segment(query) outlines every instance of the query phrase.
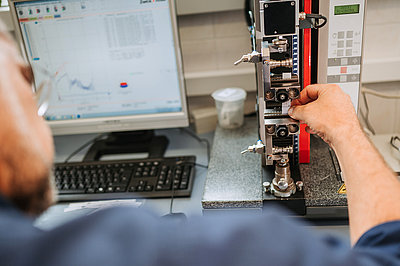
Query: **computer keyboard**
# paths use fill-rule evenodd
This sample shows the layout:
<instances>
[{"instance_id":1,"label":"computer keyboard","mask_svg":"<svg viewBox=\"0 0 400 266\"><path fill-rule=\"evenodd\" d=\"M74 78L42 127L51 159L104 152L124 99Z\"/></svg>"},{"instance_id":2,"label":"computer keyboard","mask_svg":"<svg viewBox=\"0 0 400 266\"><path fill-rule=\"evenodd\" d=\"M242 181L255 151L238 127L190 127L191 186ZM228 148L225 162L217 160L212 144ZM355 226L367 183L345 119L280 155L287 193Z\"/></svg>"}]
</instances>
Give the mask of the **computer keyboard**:
<instances>
[{"instance_id":1,"label":"computer keyboard","mask_svg":"<svg viewBox=\"0 0 400 266\"><path fill-rule=\"evenodd\" d=\"M55 183L58 190L58 201L79 201L109 199L140 198L158 198L171 197L173 191L175 197L190 197L194 179L194 174L195 156L185 156L183 157L173 157L158 159L152 159L105 161L70 163L56 163L54 169Z\"/></svg>"}]
</instances>

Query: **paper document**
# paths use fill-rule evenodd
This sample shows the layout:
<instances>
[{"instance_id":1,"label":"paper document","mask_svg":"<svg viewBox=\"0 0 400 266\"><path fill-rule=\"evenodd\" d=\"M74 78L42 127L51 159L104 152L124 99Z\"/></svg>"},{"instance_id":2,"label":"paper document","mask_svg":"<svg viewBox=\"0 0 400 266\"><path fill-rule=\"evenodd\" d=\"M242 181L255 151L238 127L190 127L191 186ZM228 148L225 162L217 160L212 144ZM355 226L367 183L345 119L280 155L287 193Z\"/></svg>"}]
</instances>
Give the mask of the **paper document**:
<instances>
[{"instance_id":1,"label":"paper document","mask_svg":"<svg viewBox=\"0 0 400 266\"><path fill-rule=\"evenodd\" d=\"M144 202L140 202L135 199L131 199L127 200L117 200L97 201L85 202L73 203L69 204L69 206L64 209L64 212L70 212L83 209L103 209L113 207L140 207L143 203Z\"/></svg>"}]
</instances>

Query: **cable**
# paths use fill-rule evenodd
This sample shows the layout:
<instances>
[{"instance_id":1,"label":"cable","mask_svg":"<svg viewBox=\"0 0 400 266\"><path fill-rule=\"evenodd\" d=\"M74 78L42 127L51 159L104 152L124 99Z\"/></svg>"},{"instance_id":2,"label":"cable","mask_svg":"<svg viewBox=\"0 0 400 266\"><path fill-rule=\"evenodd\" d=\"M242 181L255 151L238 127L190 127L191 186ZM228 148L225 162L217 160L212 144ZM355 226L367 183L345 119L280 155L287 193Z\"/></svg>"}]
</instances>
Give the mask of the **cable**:
<instances>
[{"instance_id":1,"label":"cable","mask_svg":"<svg viewBox=\"0 0 400 266\"><path fill-rule=\"evenodd\" d=\"M71 158L72 158L82 150L91 144L99 140L107 135L107 133L102 133L104 134L101 134L92 139L85 143L73 152L65 159L64 163L68 163Z\"/></svg>"},{"instance_id":2,"label":"cable","mask_svg":"<svg viewBox=\"0 0 400 266\"><path fill-rule=\"evenodd\" d=\"M208 140L204 138L201 138L196 134L189 130L185 128L181 128L182 132L183 131L195 139L200 142L205 143L207 151L207 163L209 163L210 159L210 144Z\"/></svg>"},{"instance_id":3,"label":"cable","mask_svg":"<svg viewBox=\"0 0 400 266\"><path fill-rule=\"evenodd\" d=\"M173 208L174 196L175 188L174 190L175 185L174 183L174 179L173 177L172 183L172 187L171 196L170 205L169 214L173 214Z\"/></svg>"},{"instance_id":4,"label":"cable","mask_svg":"<svg viewBox=\"0 0 400 266\"><path fill-rule=\"evenodd\" d=\"M390 99L400 99L400 95L396 95L390 94L379 92L363 87L361 90L361 92L372 95L383 98Z\"/></svg>"},{"instance_id":5,"label":"cable","mask_svg":"<svg viewBox=\"0 0 400 266\"><path fill-rule=\"evenodd\" d=\"M206 145L207 151L207 163L209 163L210 157L210 144L208 140L207 139L203 139L196 135L196 134L185 128L181 128L180 130L186 133L190 136L197 140L198 142L207 144ZM174 187L174 183L172 180L172 187L170 205L169 214L173 214L173 210L174 194L175 190ZM197 166L208 169L208 166L196 163L195 166Z\"/></svg>"},{"instance_id":6,"label":"cable","mask_svg":"<svg viewBox=\"0 0 400 266\"><path fill-rule=\"evenodd\" d=\"M323 27L327 24L327 18L324 16L320 14L306 14L306 18L311 18L316 20L315 24L313 25L315 29L319 29ZM322 24L319 24L319 20L321 19L323 20Z\"/></svg>"},{"instance_id":7,"label":"cable","mask_svg":"<svg viewBox=\"0 0 400 266\"><path fill-rule=\"evenodd\" d=\"M400 95L396 95L379 92L363 87L361 89L362 96L363 94L363 99L365 106L366 111L364 115L361 112L362 117L365 122L368 129L369 130L371 131L374 136L376 133L371 124L369 120L369 115L370 111L369 106L366 95L369 94L378 97L386 99L400 99Z\"/></svg>"},{"instance_id":8,"label":"cable","mask_svg":"<svg viewBox=\"0 0 400 266\"><path fill-rule=\"evenodd\" d=\"M208 169L208 166L196 163L195 165L199 167L205 168Z\"/></svg>"},{"instance_id":9,"label":"cable","mask_svg":"<svg viewBox=\"0 0 400 266\"><path fill-rule=\"evenodd\" d=\"M362 89L361 93L362 92L363 99L366 111L365 115L361 114L363 113L361 111L360 113L365 123L368 130L374 135L377 133L375 131L369 120L369 113L370 111L366 95L366 94Z\"/></svg>"}]
</instances>

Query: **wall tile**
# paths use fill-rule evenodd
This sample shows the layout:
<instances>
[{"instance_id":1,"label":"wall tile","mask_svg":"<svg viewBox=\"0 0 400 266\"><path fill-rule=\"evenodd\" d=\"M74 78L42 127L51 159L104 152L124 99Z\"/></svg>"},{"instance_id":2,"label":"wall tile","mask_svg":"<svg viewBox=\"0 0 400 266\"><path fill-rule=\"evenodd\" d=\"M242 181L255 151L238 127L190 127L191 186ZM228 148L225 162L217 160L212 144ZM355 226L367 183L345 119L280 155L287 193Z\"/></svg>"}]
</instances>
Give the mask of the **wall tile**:
<instances>
[{"instance_id":1,"label":"wall tile","mask_svg":"<svg viewBox=\"0 0 400 266\"><path fill-rule=\"evenodd\" d=\"M192 15L184 16L180 16L178 19L179 28L180 36L182 42L189 41L205 39L211 39L215 37L213 19L214 18L213 14L208 14Z\"/></svg>"},{"instance_id":2,"label":"wall tile","mask_svg":"<svg viewBox=\"0 0 400 266\"><path fill-rule=\"evenodd\" d=\"M227 69L236 67L232 64L239 59L243 54L247 54L251 51L251 47L250 38L247 36L239 36L241 37L220 38L216 39L216 53L218 69ZM242 64L237 67L245 67L247 64Z\"/></svg>"},{"instance_id":3,"label":"wall tile","mask_svg":"<svg viewBox=\"0 0 400 266\"><path fill-rule=\"evenodd\" d=\"M217 57L215 53L215 40L200 40L196 41L192 41L182 42L181 47L182 47L183 61L185 72L202 71L206 71L213 70L217 69Z\"/></svg>"},{"instance_id":4,"label":"wall tile","mask_svg":"<svg viewBox=\"0 0 400 266\"><path fill-rule=\"evenodd\" d=\"M366 24L369 25L385 24L389 23L400 22L400 15L399 17L400 9L400 1L396 0L369 0L367 1Z\"/></svg>"},{"instance_id":5,"label":"wall tile","mask_svg":"<svg viewBox=\"0 0 400 266\"><path fill-rule=\"evenodd\" d=\"M364 46L365 56L364 60L388 58L389 59L400 57L400 23L383 24L373 25L366 25L365 32L365 39Z\"/></svg>"},{"instance_id":6,"label":"wall tile","mask_svg":"<svg viewBox=\"0 0 400 266\"><path fill-rule=\"evenodd\" d=\"M213 14L215 31L215 38L228 37L236 37L249 36L249 35L243 9L238 11L216 13Z\"/></svg>"}]
</instances>

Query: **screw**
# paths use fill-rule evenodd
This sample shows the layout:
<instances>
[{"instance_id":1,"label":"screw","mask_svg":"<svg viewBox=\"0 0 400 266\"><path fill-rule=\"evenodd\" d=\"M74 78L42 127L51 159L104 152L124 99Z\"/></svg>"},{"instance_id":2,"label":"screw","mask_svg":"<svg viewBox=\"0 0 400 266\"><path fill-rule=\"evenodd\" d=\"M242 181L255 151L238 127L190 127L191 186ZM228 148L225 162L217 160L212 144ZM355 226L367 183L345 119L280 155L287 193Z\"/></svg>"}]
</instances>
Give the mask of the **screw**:
<instances>
[{"instance_id":1,"label":"screw","mask_svg":"<svg viewBox=\"0 0 400 266\"><path fill-rule=\"evenodd\" d=\"M291 2L291 5L294 6L295 4L295 2Z\"/></svg>"},{"instance_id":2,"label":"screw","mask_svg":"<svg viewBox=\"0 0 400 266\"><path fill-rule=\"evenodd\" d=\"M267 91L266 94L266 99L271 100L274 98L274 93L271 91Z\"/></svg>"},{"instance_id":3,"label":"screw","mask_svg":"<svg viewBox=\"0 0 400 266\"><path fill-rule=\"evenodd\" d=\"M266 128L268 134L274 134L275 132L275 126L273 125L268 125Z\"/></svg>"},{"instance_id":4,"label":"screw","mask_svg":"<svg viewBox=\"0 0 400 266\"><path fill-rule=\"evenodd\" d=\"M300 192L301 190L302 192L303 186L304 185L302 181L298 181L296 182L296 186Z\"/></svg>"}]
</instances>

